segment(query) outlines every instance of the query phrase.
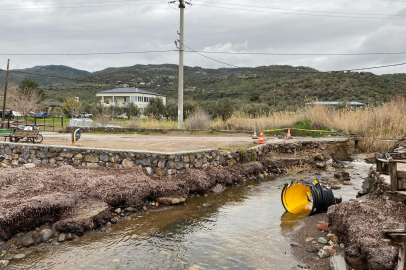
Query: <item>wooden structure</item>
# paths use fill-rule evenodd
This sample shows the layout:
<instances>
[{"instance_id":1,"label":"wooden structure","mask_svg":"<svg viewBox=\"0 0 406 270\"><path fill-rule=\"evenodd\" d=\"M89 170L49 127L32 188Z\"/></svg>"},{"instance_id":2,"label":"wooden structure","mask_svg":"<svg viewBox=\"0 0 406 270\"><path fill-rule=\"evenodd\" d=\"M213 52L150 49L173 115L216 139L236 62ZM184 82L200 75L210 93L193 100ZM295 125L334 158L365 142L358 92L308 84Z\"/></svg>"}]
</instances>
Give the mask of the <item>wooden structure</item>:
<instances>
[{"instance_id":1,"label":"wooden structure","mask_svg":"<svg viewBox=\"0 0 406 270\"><path fill-rule=\"evenodd\" d=\"M26 138L27 141L31 141L33 143L40 143L43 141L43 137L40 133L39 135L39 130L15 130L14 134L10 137L10 140L14 139L15 142L17 142L22 139L25 138Z\"/></svg>"},{"instance_id":2,"label":"wooden structure","mask_svg":"<svg viewBox=\"0 0 406 270\"><path fill-rule=\"evenodd\" d=\"M6 141L6 139L11 137L14 133L14 129L0 129L0 136L4 137L4 141Z\"/></svg>"},{"instance_id":3,"label":"wooden structure","mask_svg":"<svg viewBox=\"0 0 406 270\"><path fill-rule=\"evenodd\" d=\"M388 160L389 173L390 177L390 189L391 187L390 195L391 199L397 201L401 202L406 203L406 171L403 170L399 170L398 165L399 164L406 164L406 160L395 160L391 159L393 160Z\"/></svg>"},{"instance_id":4,"label":"wooden structure","mask_svg":"<svg viewBox=\"0 0 406 270\"><path fill-rule=\"evenodd\" d=\"M406 270L406 245L405 247L406 241L406 224L404 224L404 228L403 229L393 230L384 230L380 232L380 235L382 239L381 242L387 246L395 247L399 248L399 252L398 265L397 270Z\"/></svg>"}]
</instances>

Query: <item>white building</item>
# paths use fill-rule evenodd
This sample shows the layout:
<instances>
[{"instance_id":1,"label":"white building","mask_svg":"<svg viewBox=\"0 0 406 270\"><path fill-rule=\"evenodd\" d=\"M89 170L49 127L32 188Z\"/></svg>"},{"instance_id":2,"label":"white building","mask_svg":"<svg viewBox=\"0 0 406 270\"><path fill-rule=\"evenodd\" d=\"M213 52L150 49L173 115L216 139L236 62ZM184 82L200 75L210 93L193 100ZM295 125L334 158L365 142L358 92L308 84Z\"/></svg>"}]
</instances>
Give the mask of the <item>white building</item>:
<instances>
[{"instance_id":1,"label":"white building","mask_svg":"<svg viewBox=\"0 0 406 270\"><path fill-rule=\"evenodd\" d=\"M145 107L147 107L150 98L161 98L165 106L166 104L166 97L160 94L151 92L144 90L136 88L117 88L109 90L102 91L97 93L96 96L101 97L101 103L105 106L117 105L121 106L125 106L126 104L131 102L138 106L138 107L142 113Z\"/></svg>"}]
</instances>

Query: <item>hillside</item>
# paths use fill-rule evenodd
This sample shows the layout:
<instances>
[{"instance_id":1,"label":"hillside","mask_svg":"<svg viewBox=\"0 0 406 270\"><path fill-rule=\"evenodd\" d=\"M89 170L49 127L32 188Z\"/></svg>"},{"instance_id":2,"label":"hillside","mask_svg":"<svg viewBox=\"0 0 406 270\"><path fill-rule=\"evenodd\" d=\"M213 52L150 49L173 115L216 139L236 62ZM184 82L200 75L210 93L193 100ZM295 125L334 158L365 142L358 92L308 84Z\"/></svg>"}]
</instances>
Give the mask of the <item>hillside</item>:
<instances>
[{"instance_id":1,"label":"hillside","mask_svg":"<svg viewBox=\"0 0 406 270\"><path fill-rule=\"evenodd\" d=\"M45 86L50 85L68 83L72 81L60 78L67 78L73 79L79 76L84 75L89 73L89 72L82 70L75 69L67 66L59 65L49 65L47 66L37 66L30 68L24 69L20 69L12 70L9 74L9 83L20 84L23 79L27 78L35 81L41 86ZM4 85L5 79L5 71L0 71L0 85ZM39 75L32 75L34 74L41 74ZM47 77L52 75L53 77ZM52 78L54 77L59 77L59 78Z\"/></svg>"},{"instance_id":2,"label":"hillside","mask_svg":"<svg viewBox=\"0 0 406 270\"><path fill-rule=\"evenodd\" d=\"M308 67L276 66L265 66L253 68L235 69L231 68L215 69L205 69L198 67L185 67L185 100L191 99L201 102L216 100L227 97L238 103L248 103L252 100L270 105L274 105L274 92L276 106L281 110L302 106L304 102L317 99L321 101L356 101L374 104L387 101L397 94L406 94L406 74L378 75L368 72L338 72L324 73ZM150 90L165 95L169 98L177 98L177 83L178 69L177 65L136 65L131 67L108 69L107 70L78 77L78 79L90 82L85 84L74 84L59 86L47 87L48 92L54 97L66 97L74 95L80 96L84 100L95 100L95 92L116 87L115 82Z\"/></svg>"},{"instance_id":3,"label":"hillside","mask_svg":"<svg viewBox=\"0 0 406 270\"><path fill-rule=\"evenodd\" d=\"M254 102L273 106L274 100L278 110L291 110L310 100L329 101L358 101L373 105L387 101L397 94L406 94L406 74L378 75L368 72L336 72L324 73L311 68L273 65L253 68L236 68L206 69L198 67L185 67L185 100L193 100L203 103L209 101L215 101L226 97L232 99L236 105ZM84 101L96 101L95 92L115 88L120 84L125 84L159 93L165 95L170 99L176 99L177 95L178 65L165 64L163 65L135 65L130 67L116 68L108 68L99 72L91 73L62 66L35 67L26 71L35 73L56 74L61 77L76 78L78 82L44 86L44 88L49 100L61 100L78 95ZM46 82L42 77L37 80L43 86Z\"/></svg>"}]
</instances>

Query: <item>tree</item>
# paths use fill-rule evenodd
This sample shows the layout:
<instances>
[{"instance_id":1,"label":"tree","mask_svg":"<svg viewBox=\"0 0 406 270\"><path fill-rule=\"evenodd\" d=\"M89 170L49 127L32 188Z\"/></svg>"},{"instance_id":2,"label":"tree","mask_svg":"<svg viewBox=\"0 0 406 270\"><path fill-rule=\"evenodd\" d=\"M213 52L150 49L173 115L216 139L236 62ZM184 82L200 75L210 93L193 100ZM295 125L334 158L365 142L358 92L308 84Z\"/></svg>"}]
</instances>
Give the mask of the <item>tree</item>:
<instances>
[{"instance_id":1,"label":"tree","mask_svg":"<svg viewBox=\"0 0 406 270\"><path fill-rule=\"evenodd\" d=\"M108 107L108 112L112 118L118 117L119 115L123 114L124 110L123 112L123 107L120 106L116 104L112 105Z\"/></svg>"},{"instance_id":2,"label":"tree","mask_svg":"<svg viewBox=\"0 0 406 270\"><path fill-rule=\"evenodd\" d=\"M144 111L144 115L153 116L165 115L166 113L166 106L163 104L163 100L160 98L150 98L147 106Z\"/></svg>"},{"instance_id":3,"label":"tree","mask_svg":"<svg viewBox=\"0 0 406 270\"><path fill-rule=\"evenodd\" d=\"M231 117L234 111L233 104L232 106L232 101L228 98L223 98L212 104L211 108L210 109L210 113L216 117L220 118L224 121Z\"/></svg>"},{"instance_id":4,"label":"tree","mask_svg":"<svg viewBox=\"0 0 406 270\"><path fill-rule=\"evenodd\" d=\"M27 90L27 87L25 91L18 86L12 85L8 88L7 99L7 107L12 110L17 111L26 119L29 112L37 110L41 107L40 100L41 102L42 97L38 91L32 90Z\"/></svg>"},{"instance_id":5,"label":"tree","mask_svg":"<svg viewBox=\"0 0 406 270\"><path fill-rule=\"evenodd\" d=\"M36 91L37 92L40 99L40 101L44 101L46 97L44 91L41 89L37 89L39 88L39 84L36 82L32 80L25 78L21 83L19 86L22 91L27 95L30 95L32 91Z\"/></svg>"},{"instance_id":6,"label":"tree","mask_svg":"<svg viewBox=\"0 0 406 270\"><path fill-rule=\"evenodd\" d=\"M132 117L130 116L137 117L141 115L140 111L137 105L136 105L132 102L128 103L127 103L125 107L123 109L126 114L129 120Z\"/></svg>"},{"instance_id":7,"label":"tree","mask_svg":"<svg viewBox=\"0 0 406 270\"><path fill-rule=\"evenodd\" d=\"M73 98L71 98L67 100L62 107L62 111L67 115L71 118L75 117L80 114L82 108L81 103L77 101Z\"/></svg>"}]
</instances>

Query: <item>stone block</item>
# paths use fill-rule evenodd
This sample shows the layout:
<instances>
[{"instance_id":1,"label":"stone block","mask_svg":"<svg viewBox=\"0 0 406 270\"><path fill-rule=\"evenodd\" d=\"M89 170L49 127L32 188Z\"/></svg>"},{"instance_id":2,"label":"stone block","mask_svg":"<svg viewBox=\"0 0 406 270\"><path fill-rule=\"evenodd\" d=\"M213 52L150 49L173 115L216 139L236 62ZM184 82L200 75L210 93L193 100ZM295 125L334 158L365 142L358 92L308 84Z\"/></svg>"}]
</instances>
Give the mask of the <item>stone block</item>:
<instances>
[{"instance_id":1,"label":"stone block","mask_svg":"<svg viewBox=\"0 0 406 270\"><path fill-rule=\"evenodd\" d=\"M165 168L165 165L167 161L166 159L160 159L158 163L158 168Z\"/></svg>"},{"instance_id":2,"label":"stone block","mask_svg":"<svg viewBox=\"0 0 406 270\"><path fill-rule=\"evenodd\" d=\"M66 158L72 158L73 157L73 153L67 152L61 152L60 155L61 157Z\"/></svg>"},{"instance_id":3,"label":"stone block","mask_svg":"<svg viewBox=\"0 0 406 270\"><path fill-rule=\"evenodd\" d=\"M134 163L129 159L124 159L122 163L122 166L126 169L130 169L134 167Z\"/></svg>"},{"instance_id":4,"label":"stone block","mask_svg":"<svg viewBox=\"0 0 406 270\"><path fill-rule=\"evenodd\" d=\"M99 159L98 155L94 153L88 153L90 154L86 154L84 160L84 161L94 163L98 163Z\"/></svg>"},{"instance_id":5,"label":"stone block","mask_svg":"<svg viewBox=\"0 0 406 270\"><path fill-rule=\"evenodd\" d=\"M155 174L158 176L165 176L166 175L164 171L161 169L159 168L155 170Z\"/></svg>"}]
</instances>

